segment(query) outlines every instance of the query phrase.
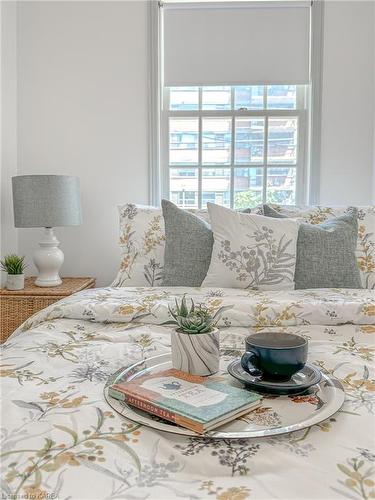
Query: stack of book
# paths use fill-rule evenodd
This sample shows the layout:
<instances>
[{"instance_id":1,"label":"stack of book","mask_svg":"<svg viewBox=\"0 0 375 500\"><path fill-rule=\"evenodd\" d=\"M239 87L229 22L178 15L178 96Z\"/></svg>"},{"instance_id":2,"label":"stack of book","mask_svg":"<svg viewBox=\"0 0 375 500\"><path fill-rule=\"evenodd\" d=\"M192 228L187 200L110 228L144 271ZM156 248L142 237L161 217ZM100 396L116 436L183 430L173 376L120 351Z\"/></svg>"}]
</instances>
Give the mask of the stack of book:
<instances>
[{"instance_id":1,"label":"stack of book","mask_svg":"<svg viewBox=\"0 0 375 500\"><path fill-rule=\"evenodd\" d=\"M109 389L109 395L114 398L171 422L201 434L220 426L248 413L260 405L261 396L245 389L241 389L204 377L196 376L174 369L169 369L154 374L142 376L127 382L122 382L112 385Z\"/></svg>"}]
</instances>

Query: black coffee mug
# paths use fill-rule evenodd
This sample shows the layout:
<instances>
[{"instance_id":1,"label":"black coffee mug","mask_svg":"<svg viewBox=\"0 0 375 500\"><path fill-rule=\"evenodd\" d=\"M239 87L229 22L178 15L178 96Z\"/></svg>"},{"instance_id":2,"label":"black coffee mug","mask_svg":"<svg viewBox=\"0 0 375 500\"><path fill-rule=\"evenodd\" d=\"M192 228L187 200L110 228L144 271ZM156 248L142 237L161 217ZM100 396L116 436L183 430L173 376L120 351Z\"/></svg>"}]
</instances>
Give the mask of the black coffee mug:
<instances>
[{"instance_id":1,"label":"black coffee mug","mask_svg":"<svg viewBox=\"0 0 375 500\"><path fill-rule=\"evenodd\" d=\"M267 380L275 380L282 381L290 379L292 375L301 370L305 365L307 360L308 346L307 340L299 335L283 333L266 332L264 333L259 333L248 336L245 341L246 350L241 359L241 365L244 370L252 376L261 377Z\"/></svg>"}]
</instances>

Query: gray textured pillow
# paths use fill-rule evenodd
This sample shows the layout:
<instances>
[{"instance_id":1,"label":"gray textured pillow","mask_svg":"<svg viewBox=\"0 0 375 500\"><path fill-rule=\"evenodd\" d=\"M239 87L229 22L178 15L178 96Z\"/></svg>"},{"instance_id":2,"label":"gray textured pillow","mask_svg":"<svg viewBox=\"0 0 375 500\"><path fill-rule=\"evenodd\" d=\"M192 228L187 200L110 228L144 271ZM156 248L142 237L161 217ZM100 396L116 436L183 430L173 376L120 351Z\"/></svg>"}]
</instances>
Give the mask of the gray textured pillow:
<instances>
[{"instance_id":1,"label":"gray textured pillow","mask_svg":"<svg viewBox=\"0 0 375 500\"><path fill-rule=\"evenodd\" d=\"M213 245L213 234L208 224L204 221L193 214L179 208L171 202L167 200L162 200L162 207L165 226L166 241L165 246L164 261L163 286L184 286L199 287L205 278L210 264Z\"/></svg>"},{"instance_id":2,"label":"gray textured pillow","mask_svg":"<svg viewBox=\"0 0 375 500\"><path fill-rule=\"evenodd\" d=\"M297 259L295 273L295 289L320 288L362 288L355 253L357 244L358 230L357 209L353 207L348 210L347 214L330 219L318 225L302 223L299 228L297 244ZM263 215L276 218L287 218L267 205L263 205Z\"/></svg>"}]
</instances>

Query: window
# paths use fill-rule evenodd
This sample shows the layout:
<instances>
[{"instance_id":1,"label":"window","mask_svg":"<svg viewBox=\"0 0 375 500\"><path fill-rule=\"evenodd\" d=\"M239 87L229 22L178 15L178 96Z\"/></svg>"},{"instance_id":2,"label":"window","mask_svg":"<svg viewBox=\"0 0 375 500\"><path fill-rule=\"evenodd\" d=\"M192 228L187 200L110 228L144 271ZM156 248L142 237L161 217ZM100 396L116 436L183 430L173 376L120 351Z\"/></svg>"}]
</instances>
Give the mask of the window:
<instances>
[{"instance_id":1,"label":"window","mask_svg":"<svg viewBox=\"0 0 375 500\"><path fill-rule=\"evenodd\" d=\"M269 202L281 204L293 204L303 199L302 187L305 167L306 105L307 85L255 85L251 86L197 86L165 88L162 113L162 167L164 171L164 195L181 207L205 207L208 201L238 209L255 206L260 203Z\"/></svg>"}]
</instances>

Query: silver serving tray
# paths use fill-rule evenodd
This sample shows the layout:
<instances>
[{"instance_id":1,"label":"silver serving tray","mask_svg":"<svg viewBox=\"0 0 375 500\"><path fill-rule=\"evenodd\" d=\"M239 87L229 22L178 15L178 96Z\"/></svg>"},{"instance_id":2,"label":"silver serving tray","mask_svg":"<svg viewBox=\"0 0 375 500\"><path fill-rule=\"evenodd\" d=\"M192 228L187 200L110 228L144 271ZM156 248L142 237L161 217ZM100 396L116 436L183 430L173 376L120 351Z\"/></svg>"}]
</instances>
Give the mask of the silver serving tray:
<instances>
[{"instance_id":1,"label":"silver serving tray","mask_svg":"<svg viewBox=\"0 0 375 500\"><path fill-rule=\"evenodd\" d=\"M117 400L108 395L108 386L112 384L131 380L141 376L172 368L171 354L164 354L146 359L119 370L109 378L104 389L104 396L107 402L117 413L130 420L157 430L187 436L221 439L256 438L283 434L301 430L317 424L329 418L341 408L345 399L345 393L342 385L336 378L329 375L323 374L320 382L301 395L286 396L264 395L261 406L248 414L203 435L173 424ZM229 356L222 356L219 372L209 378L216 381L224 382L236 387L244 388L243 384L231 377L227 372L227 366L234 358Z\"/></svg>"}]
</instances>

